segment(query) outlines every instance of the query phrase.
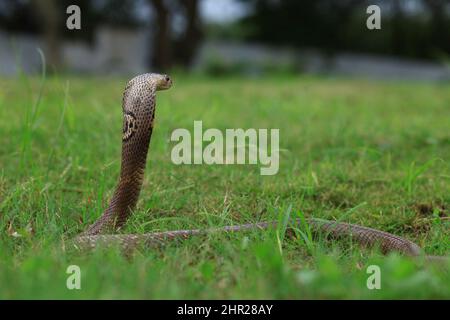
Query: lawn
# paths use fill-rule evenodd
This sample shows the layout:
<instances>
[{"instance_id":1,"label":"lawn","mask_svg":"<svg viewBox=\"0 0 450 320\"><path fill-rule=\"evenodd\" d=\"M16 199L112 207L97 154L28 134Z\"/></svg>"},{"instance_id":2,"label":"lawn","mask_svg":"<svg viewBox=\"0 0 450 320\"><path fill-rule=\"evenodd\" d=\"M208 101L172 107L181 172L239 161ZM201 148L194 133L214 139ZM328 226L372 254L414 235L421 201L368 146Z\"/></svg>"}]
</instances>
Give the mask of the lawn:
<instances>
[{"instance_id":1,"label":"lawn","mask_svg":"<svg viewBox=\"0 0 450 320\"><path fill-rule=\"evenodd\" d=\"M394 233L416 242L430 255L449 255L450 163L450 84L409 83L284 76L257 79L232 77L215 79L174 74L174 88L159 93L155 127L151 142L144 185L136 212L123 231L137 233L186 228L203 228L278 219L287 215L325 218L360 224ZM0 80L0 298L42 299L129 298L260 298L289 299L318 298L450 298L449 265L437 268L397 255L382 256L377 250L363 249L351 242L304 238L299 234L282 238L278 229L230 236L217 234L124 255L114 248L81 253L65 248L66 241L81 232L101 214L113 192L119 174L122 127L121 97L127 79L54 76L42 79L22 77ZM193 129L193 120L203 120L203 128L280 128L280 169L275 176L261 176L258 165L176 165L171 162L171 132L177 128ZM369 290L366 285L368 265L379 265L381 272L381 290ZM81 290L67 290L68 265L78 265L81 270Z\"/></svg>"}]
</instances>

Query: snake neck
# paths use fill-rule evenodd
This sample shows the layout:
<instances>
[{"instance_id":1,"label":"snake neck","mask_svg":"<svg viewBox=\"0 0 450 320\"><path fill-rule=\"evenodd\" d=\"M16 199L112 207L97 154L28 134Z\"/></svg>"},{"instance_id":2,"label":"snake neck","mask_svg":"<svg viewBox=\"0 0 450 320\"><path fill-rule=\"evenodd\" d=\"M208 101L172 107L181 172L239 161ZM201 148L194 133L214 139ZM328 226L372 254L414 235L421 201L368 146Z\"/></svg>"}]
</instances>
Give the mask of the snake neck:
<instances>
[{"instance_id":1,"label":"snake neck","mask_svg":"<svg viewBox=\"0 0 450 320\"><path fill-rule=\"evenodd\" d=\"M150 92L150 94L142 96L142 92L137 92L140 94L130 94L126 91L124 95L123 108L123 128L122 153L120 179L108 207L100 218L86 230L85 234L92 235L117 231L126 221L136 206L142 186L143 182L147 156L152 133L155 110L155 96L154 92Z\"/></svg>"}]
</instances>

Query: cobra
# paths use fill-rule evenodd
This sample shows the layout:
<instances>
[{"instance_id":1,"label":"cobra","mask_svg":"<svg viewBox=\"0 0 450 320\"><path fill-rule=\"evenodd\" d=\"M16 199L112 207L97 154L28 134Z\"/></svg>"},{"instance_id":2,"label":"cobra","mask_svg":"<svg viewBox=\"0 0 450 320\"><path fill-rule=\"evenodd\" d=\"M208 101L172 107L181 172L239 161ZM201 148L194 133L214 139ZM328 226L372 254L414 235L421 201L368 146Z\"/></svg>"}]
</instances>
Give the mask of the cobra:
<instances>
[{"instance_id":1,"label":"cobra","mask_svg":"<svg viewBox=\"0 0 450 320\"><path fill-rule=\"evenodd\" d=\"M277 226L278 222L263 222L221 227L210 229L177 230L164 232L140 234L120 234L116 233L125 223L135 208L141 191L149 146L152 133L156 106L156 91L169 89L172 85L170 76L152 73L147 73L135 77L128 82L124 91L122 105L124 118L123 125L122 153L120 178L109 205L101 217L83 233L74 239L73 243L77 249L91 249L100 246L106 246L117 245L128 251L140 246L151 246L201 235L220 232L230 233L273 228ZM305 219L313 234L336 238L350 237L361 245L368 246L379 246L384 253L395 251L411 256L423 256L428 260L441 260L446 257L429 256L424 255L420 247L411 241L389 233L359 225L313 218ZM289 224L290 228L300 226L301 220L294 220Z\"/></svg>"}]
</instances>

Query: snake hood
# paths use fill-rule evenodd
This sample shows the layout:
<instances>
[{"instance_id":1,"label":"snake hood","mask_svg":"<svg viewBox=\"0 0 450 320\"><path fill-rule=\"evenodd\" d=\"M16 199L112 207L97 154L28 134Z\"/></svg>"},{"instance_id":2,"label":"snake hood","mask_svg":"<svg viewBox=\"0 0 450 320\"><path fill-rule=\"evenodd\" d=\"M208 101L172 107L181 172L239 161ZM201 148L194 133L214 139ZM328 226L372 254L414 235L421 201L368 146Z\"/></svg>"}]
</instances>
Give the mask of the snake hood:
<instances>
[{"instance_id":1,"label":"snake hood","mask_svg":"<svg viewBox=\"0 0 450 320\"><path fill-rule=\"evenodd\" d=\"M149 89L158 90L165 90L170 88L172 84L171 78L166 74L149 73L145 73L134 77L127 83L127 87L130 87L134 85L140 85Z\"/></svg>"},{"instance_id":2,"label":"snake hood","mask_svg":"<svg viewBox=\"0 0 450 320\"><path fill-rule=\"evenodd\" d=\"M156 104L156 91L165 90L169 89L172 85L172 80L167 74L146 73L135 77L128 82L124 91L122 105L124 118L123 119L123 142L127 142L138 130L141 136L151 134L151 130L153 129L153 123Z\"/></svg>"},{"instance_id":3,"label":"snake hood","mask_svg":"<svg viewBox=\"0 0 450 320\"><path fill-rule=\"evenodd\" d=\"M149 73L139 75L131 79L127 84L124 91L123 98L123 111L134 112L138 108L142 106L141 100L148 100L150 99L155 100L155 95L156 91L165 90L169 89L172 85L172 79L167 75L163 74Z\"/></svg>"}]
</instances>

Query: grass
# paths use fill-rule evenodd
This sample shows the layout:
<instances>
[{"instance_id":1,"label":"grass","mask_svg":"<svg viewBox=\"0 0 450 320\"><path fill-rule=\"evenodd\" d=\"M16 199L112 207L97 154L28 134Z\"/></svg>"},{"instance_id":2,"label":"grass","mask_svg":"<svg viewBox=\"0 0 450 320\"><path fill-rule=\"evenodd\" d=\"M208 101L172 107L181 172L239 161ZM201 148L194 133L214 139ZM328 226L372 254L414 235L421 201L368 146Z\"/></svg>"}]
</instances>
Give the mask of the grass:
<instances>
[{"instance_id":1,"label":"grass","mask_svg":"<svg viewBox=\"0 0 450 320\"><path fill-rule=\"evenodd\" d=\"M381 83L357 80L284 77L262 79L236 78L213 79L174 75L175 85L170 91L159 93L155 130L152 138L144 186L136 211L123 232L148 232L184 228L202 228L292 217L316 217L356 223L388 231L417 242L428 254L445 255L449 254L450 160L450 88L448 84L398 83ZM449 273L397 255L383 256L375 250L362 249L349 241L337 242L312 238L306 229L284 238L285 228L239 235L213 235L125 256L113 248L85 254L64 250L63 243L84 229L98 217L106 206L116 183L120 166L121 130L121 94L127 79L61 77L52 76L45 79L20 77L0 80L0 265L0 298L51 298L64 299L105 298L270 298L280 299L325 298L450 298ZM280 128L280 169L276 176L261 176L257 165L172 165L170 134L176 128L193 129L193 120L203 120L203 128ZM67 266L79 265L82 273L81 290L66 289ZM373 263L381 267L381 290L367 290L367 267Z\"/></svg>"}]
</instances>

